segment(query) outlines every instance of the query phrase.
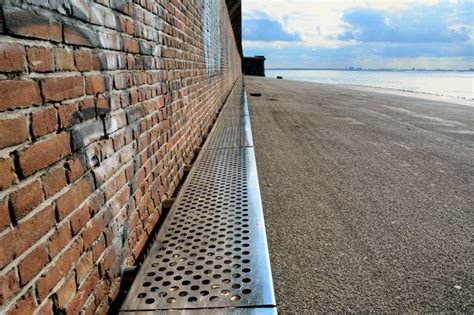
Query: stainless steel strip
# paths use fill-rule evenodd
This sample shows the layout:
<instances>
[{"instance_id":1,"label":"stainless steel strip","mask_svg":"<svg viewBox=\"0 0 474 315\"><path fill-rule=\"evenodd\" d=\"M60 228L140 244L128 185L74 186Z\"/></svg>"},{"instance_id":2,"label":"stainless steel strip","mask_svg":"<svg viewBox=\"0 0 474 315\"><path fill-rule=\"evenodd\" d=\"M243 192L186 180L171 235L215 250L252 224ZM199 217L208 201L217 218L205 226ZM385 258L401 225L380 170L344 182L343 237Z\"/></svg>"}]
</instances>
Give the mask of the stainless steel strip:
<instances>
[{"instance_id":1,"label":"stainless steel strip","mask_svg":"<svg viewBox=\"0 0 474 315\"><path fill-rule=\"evenodd\" d=\"M167 310L145 311L139 311L121 312L121 314L126 315L150 315L154 314L187 315L277 315L277 309L273 307L268 308L231 308L203 309L181 310Z\"/></svg>"},{"instance_id":2,"label":"stainless steel strip","mask_svg":"<svg viewBox=\"0 0 474 315\"><path fill-rule=\"evenodd\" d=\"M275 305L264 223L253 148L235 148L223 150L212 150L202 151L158 236L136 278L121 310L152 310L262 306L271 306Z\"/></svg>"},{"instance_id":3,"label":"stainless steel strip","mask_svg":"<svg viewBox=\"0 0 474 315\"><path fill-rule=\"evenodd\" d=\"M241 147L253 147L253 142L251 133L250 120L248 116L220 116L216 122L206 142L203 147L203 150L210 149L234 148Z\"/></svg>"},{"instance_id":4,"label":"stainless steel strip","mask_svg":"<svg viewBox=\"0 0 474 315\"><path fill-rule=\"evenodd\" d=\"M245 93L237 86L231 94L194 165L133 284L120 312L153 311L171 311L175 314L231 314L276 314L275 303L260 195L248 110Z\"/></svg>"}]
</instances>

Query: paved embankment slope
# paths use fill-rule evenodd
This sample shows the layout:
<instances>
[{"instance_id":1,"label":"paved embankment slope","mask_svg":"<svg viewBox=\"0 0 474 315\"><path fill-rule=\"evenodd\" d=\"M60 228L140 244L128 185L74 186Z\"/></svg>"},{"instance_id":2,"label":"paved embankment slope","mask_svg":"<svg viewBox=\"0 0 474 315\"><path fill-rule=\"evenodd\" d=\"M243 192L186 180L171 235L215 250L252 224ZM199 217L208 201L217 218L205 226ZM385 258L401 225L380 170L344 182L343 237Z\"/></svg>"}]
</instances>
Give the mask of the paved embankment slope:
<instances>
[{"instance_id":1,"label":"paved embankment slope","mask_svg":"<svg viewBox=\"0 0 474 315\"><path fill-rule=\"evenodd\" d=\"M261 97L249 97L254 140L277 299L281 313L311 313L317 311L444 311L449 310L474 311L474 235L474 109L468 106L454 105L426 100L345 89L329 85L246 77L247 91L263 93Z\"/></svg>"}]
</instances>

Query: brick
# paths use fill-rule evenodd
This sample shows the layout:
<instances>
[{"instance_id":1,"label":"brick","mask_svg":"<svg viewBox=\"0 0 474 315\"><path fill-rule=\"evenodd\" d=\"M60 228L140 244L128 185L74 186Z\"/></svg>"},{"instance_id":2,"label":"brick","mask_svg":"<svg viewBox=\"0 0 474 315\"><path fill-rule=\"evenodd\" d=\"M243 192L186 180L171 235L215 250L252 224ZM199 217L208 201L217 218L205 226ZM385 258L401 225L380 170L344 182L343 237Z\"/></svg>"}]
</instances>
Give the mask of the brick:
<instances>
[{"instance_id":1,"label":"brick","mask_svg":"<svg viewBox=\"0 0 474 315\"><path fill-rule=\"evenodd\" d=\"M50 72L54 70L54 62L52 50L51 48L39 47L28 47L27 50L28 63L30 71L35 72Z\"/></svg>"},{"instance_id":2,"label":"brick","mask_svg":"<svg viewBox=\"0 0 474 315\"><path fill-rule=\"evenodd\" d=\"M99 47L99 41L97 32L94 31L89 28L75 25L74 26L70 25L64 25L64 41L69 44L79 45L80 46L95 47Z\"/></svg>"},{"instance_id":3,"label":"brick","mask_svg":"<svg viewBox=\"0 0 474 315\"><path fill-rule=\"evenodd\" d=\"M0 202L0 232L9 227L11 223L10 215L7 202L5 201L7 200L3 200L1 201Z\"/></svg>"},{"instance_id":4,"label":"brick","mask_svg":"<svg viewBox=\"0 0 474 315\"><path fill-rule=\"evenodd\" d=\"M4 7L3 11L4 13L4 19L5 27L9 33L22 36L50 40L59 42L62 41L62 25L50 18L39 15L30 10L25 10L18 8L8 7Z\"/></svg>"},{"instance_id":5,"label":"brick","mask_svg":"<svg viewBox=\"0 0 474 315\"><path fill-rule=\"evenodd\" d=\"M96 269L88 278L84 281L72 300L68 305L66 309L66 314L79 314L83 306L86 302L88 298L92 295L97 284L99 280L98 273Z\"/></svg>"},{"instance_id":6,"label":"brick","mask_svg":"<svg viewBox=\"0 0 474 315\"><path fill-rule=\"evenodd\" d=\"M55 56L56 70L59 71L70 71L75 70L74 56L72 50L67 48L56 48L55 51Z\"/></svg>"},{"instance_id":7,"label":"brick","mask_svg":"<svg viewBox=\"0 0 474 315\"><path fill-rule=\"evenodd\" d=\"M90 76L86 77L86 93L89 95L94 95L105 92L105 86L104 77L98 75L96 76Z\"/></svg>"},{"instance_id":8,"label":"brick","mask_svg":"<svg viewBox=\"0 0 474 315\"><path fill-rule=\"evenodd\" d=\"M0 149L11 146L19 144L25 142L28 138L27 120L25 116L18 116L18 117L3 119L0 120Z\"/></svg>"},{"instance_id":9,"label":"brick","mask_svg":"<svg viewBox=\"0 0 474 315\"><path fill-rule=\"evenodd\" d=\"M61 166L50 170L44 175L42 177L43 188L45 193L46 198L51 197L67 185L65 171L65 169Z\"/></svg>"},{"instance_id":10,"label":"brick","mask_svg":"<svg viewBox=\"0 0 474 315\"><path fill-rule=\"evenodd\" d=\"M43 200L43 194L40 181L39 180L35 180L11 193L10 198L10 205L17 221L21 219L38 206Z\"/></svg>"},{"instance_id":11,"label":"brick","mask_svg":"<svg viewBox=\"0 0 474 315\"><path fill-rule=\"evenodd\" d=\"M58 125L57 110L53 107L49 107L39 111L34 112L32 115L32 132L35 137L39 137L49 133L57 131Z\"/></svg>"},{"instance_id":12,"label":"brick","mask_svg":"<svg viewBox=\"0 0 474 315\"><path fill-rule=\"evenodd\" d=\"M23 150L18 153L20 168L24 176L28 176L41 169L46 167L63 158L71 152L69 137L65 132L56 136L50 138L44 141L38 142Z\"/></svg>"},{"instance_id":13,"label":"brick","mask_svg":"<svg viewBox=\"0 0 474 315\"><path fill-rule=\"evenodd\" d=\"M89 206L86 204L81 207L75 211L70 220L71 228L73 235L75 235L81 230L83 226L85 226L89 219L90 219Z\"/></svg>"},{"instance_id":14,"label":"brick","mask_svg":"<svg viewBox=\"0 0 474 315\"><path fill-rule=\"evenodd\" d=\"M56 292L57 302L58 306L60 309L64 309L67 303L69 302L76 292L76 287L75 276L73 272L64 282Z\"/></svg>"},{"instance_id":15,"label":"brick","mask_svg":"<svg viewBox=\"0 0 474 315\"><path fill-rule=\"evenodd\" d=\"M39 306L37 311L36 315L54 315L53 307L53 303L51 299L47 299L46 301L43 301L42 305Z\"/></svg>"},{"instance_id":16,"label":"brick","mask_svg":"<svg viewBox=\"0 0 474 315\"><path fill-rule=\"evenodd\" d=\"M48 253L45 245L43 244L36 248L21 261L18 266L20 278L20 283L23 287L27 283L45 266L48 261Z\"/></svg>"},{"instance_id":17,"label":"brick","mask_svg":"<svg viewBox=\"0 0 474 315\"><path fill-rule=\"evenodd\" d=\"M73 129L71 134L73 151L75 151L88 145L99 139L104 136L104 129L103 124L101 120L91 120L77 126Z\"/></svg>"},{"instance_id":18,"label":"brick","mask_svg":"<svg viewBox=\"0 0 474 315\"><path fill-rule=\"evenodd\" d=\"M93 66L91 53L89 51L81 50L76 50L75 52L74 50L74 55L75 63L77 70L82 71L91 71Z\"/></svg>"},{"instance_id":19,"label":"brick","mask_svg":"<svg viewBox=\"0 0 474 315\"><path fill-rule=\"evenodd\" d=\"M38 240L48 232L54 224L55 220L54 209L52 206L47 206L32 217L23 222L19 223L15 228L9 231L0 237L0 269L17 257L23 253L26 249L30 247Z\"/></svg>"},{"instance_id":20,"label":"brick","mask_svg":"<svg viewBox=\"0 0 474 315\"><path fill-rule=\"evenodd\" d=\"M72 236L70 227L69 222L65 222L57 227L53 235L49 237L48 241L48 245L49 253L53 258L60 253L66 246L71 240Z\"/></svg>"},{"instance_id":21,"label":"brick","mask_svg":"<svg viewBox=\"0 0 474 315\"><path fill-rule=\"evenodd\" d=\"M41 104L42 100L39 87L35 81L27 80L23 81L15 80L4 80L0 82L0 95L3 95L0 99L0 111L3 110L19 108L25 108L29 107L33 105Z\"/></svg>"},{"instance_id":22,"label":"brick","mask_svg":"<svg viewBox=\"0 0 474 315\"><path fill-rule=\"evenodd\" d=\"M90 12L89 3L85 0L74 0L70 2L72 3L71 4L73 16L77 17L78 18L87 22L89 21Z\"/></svg>"},{"instance_id":23,"label":"brick","mask_svg":"<svg viewBox=\"0 0 474 315\"><path fill-rule=\"evenodd\" d=\"M76 261L80 258L83 244L81 239L77 239L74 243L71 244L68 248L61 256L54 260L50 267L46 271L37 281L37 293L40 300L46 298L51 291L58 283L71 269L74 265Z\"/></svg>"},{"instance_id":24,"label":"brick","mask_svg":"<svg viewBox=\"0 0 474 315\"><path fill-rule=\"evenodd\" d=\"M85 168L84 166L85 162L80 158L76 158L68 161L66 165L67 174L68 180L69 183L73 183L83 175L85 174Z\"/></svg>"},{"instance_id":25,"label":"brick","mask_svg":"<svg viewBox=\"0 0 474 315\"><path fill-rule=\"evenodd\" d=\"M77 268L76 266L77 285L80 286L83 282L89 275L93 269L94 265L91 251L87 251L78 263Z\"/></svg>"},{"instance_id":26,"label":"brick","mask_svg":"<svg viewBox=\"0 0 474 315\"><path fill-rule=\"evenodd\" d=\"M96 289L94 293L97 305L106 298L108 289L110 285L108 281L105 279L101 279L99 283L96 285Z\"/></svg>"},{"instance_id":27,"label":"brick","mask_svg":"<svg viewBox=\"0 0 474 315\"><path fill-rule=\"evenodd\" d=\"M104 211L98 215L88 222L84 229L82 233L84 244L84 248L88 248L99 236L103 231L109 222L109 211Z\"/></svg>"},{"instance_id":28,"label":"brick","mask_svg":"<svg viewBox=\"0 0 474 315\"><path fill-rule=\"evenodd\" d=\"M92 178L91 176L87 176L73 186L70 190L60 197L57 201L57 205L58 215L60 219L64 218L82 203L92 192L94 188Z\"/></svg>"},{"instance_id":29,"label":"brick","mask_svg":"<svg viewBox=\"0 0 474 315\"><path fill-rule=\"evenodd\" d=\"M41 84L42 91L46 101L59 101L76 98L84 95L84 81L82 77L76 76L69 77L55 78L44 79Z\"/></svg>"},{"instance_id":30,"label":"brick","mask_svg":"<svg viewBox=\"0 0 474 315\"><path fill-rule=\"evenodd\" d=\"M0 275L0 305L1 305L18 291L20 287L18 278L16 274L16 269L12 269L8 271L3 275Z\"/></svg>"},{"instance_id":31,"label":"brick","mask_svg":"<svg viewBox=\"0 0 474 315\"><path fill-rule=\"evenodd\" d=\"M23 47L19 44L13 43L0 43L0 72L22 72L25 67L25 55Z\"/></svg>"},{"instance_id":32,"label":"brick","mask_svg":"<svg viewBox=\"0 0 474 315\"><path fill-rule=\"evenodd\" d=\"M36 307L35 299L34 294L32 290L29 290L26 294L22 296L11 306L6 310L4 314L7 315L16 315L33 314L34 311Z\"/></svg>"},{"instance_id":33,"label":"brick","mask_svg":"<svg viewBox=\"0 0 474 315\"><path fill-rule=\"evenodd\" d=\"M12 186L16 181L16 176L13 161L11 158L7 157L8 158L0 158L0 191L4 190Z\"/></svg>"},{"instance_id":34,"label":"brick","mask_svg":"<svg viewBox=\"0 0 474 315\"><path fill-rule=\"evenodd\" d=\"M62 129L66 129L80 122L80 118L81 114L78 110L78 104L74 103L70 104L64 104L58 107L59 116L60 128Z\"/></svg>"},{"instance_id":35,"label":"brick","mask_svg":"<svg viewBox=\"0 0 474 315\"><path fill-rule=\"evenodd\" d=\"M93 260L96 261L102 254L105 250L106 246L105 237L106 236L100 235L96 241L92 244L91 249L92 247Z\"/></svg>"}]
</instances>

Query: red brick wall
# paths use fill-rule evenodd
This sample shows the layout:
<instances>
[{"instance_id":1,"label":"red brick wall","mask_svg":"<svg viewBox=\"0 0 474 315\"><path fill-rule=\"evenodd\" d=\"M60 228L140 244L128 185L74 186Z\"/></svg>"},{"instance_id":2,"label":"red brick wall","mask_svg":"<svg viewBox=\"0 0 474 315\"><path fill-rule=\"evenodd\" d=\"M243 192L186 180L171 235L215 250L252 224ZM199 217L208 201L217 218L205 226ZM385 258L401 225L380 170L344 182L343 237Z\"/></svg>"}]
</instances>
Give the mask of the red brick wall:
<instances>
[{"instance_id":1,"label":"red brick wall","mask_svg":"<svg viewBox=\"0 0 474 315\"><path fill-rule=\"evenodd\" d=\"M189 162L227 94L240 74L240 63L225 3L218 0L194 1L161 0L2 0L0 26L0 313L29 314L35 310L41 314L64 311L71 314L82 311L104 313L117 293L123 268L134 263L160 216L162 202L173 193L183 173L184 165Z\"/></svg>"}]
</instances>

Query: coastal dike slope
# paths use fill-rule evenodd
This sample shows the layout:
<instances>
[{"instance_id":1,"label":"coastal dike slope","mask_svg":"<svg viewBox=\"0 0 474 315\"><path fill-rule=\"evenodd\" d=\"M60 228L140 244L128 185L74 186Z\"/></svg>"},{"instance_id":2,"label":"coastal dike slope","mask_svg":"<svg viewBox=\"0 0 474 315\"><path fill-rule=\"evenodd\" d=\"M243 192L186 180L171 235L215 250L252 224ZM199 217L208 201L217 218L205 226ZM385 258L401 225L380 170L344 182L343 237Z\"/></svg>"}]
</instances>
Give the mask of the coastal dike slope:
<instances>
[{"instance_id":1,"label":"coastal dike slope","mask_svg":"<svg viewBox=\"0 0 474 315\"><path fill-rule=\"evenodd\" d=\"M472 107L399 96L346 89L336 86L252 77L245 77L248 93L261 93L261 96L249 96L254 141L279 312L297 314L333 311L394 311L413 312L474 311L473 249L474 159L474 111Z\"/></svg>"}]
</instances>

